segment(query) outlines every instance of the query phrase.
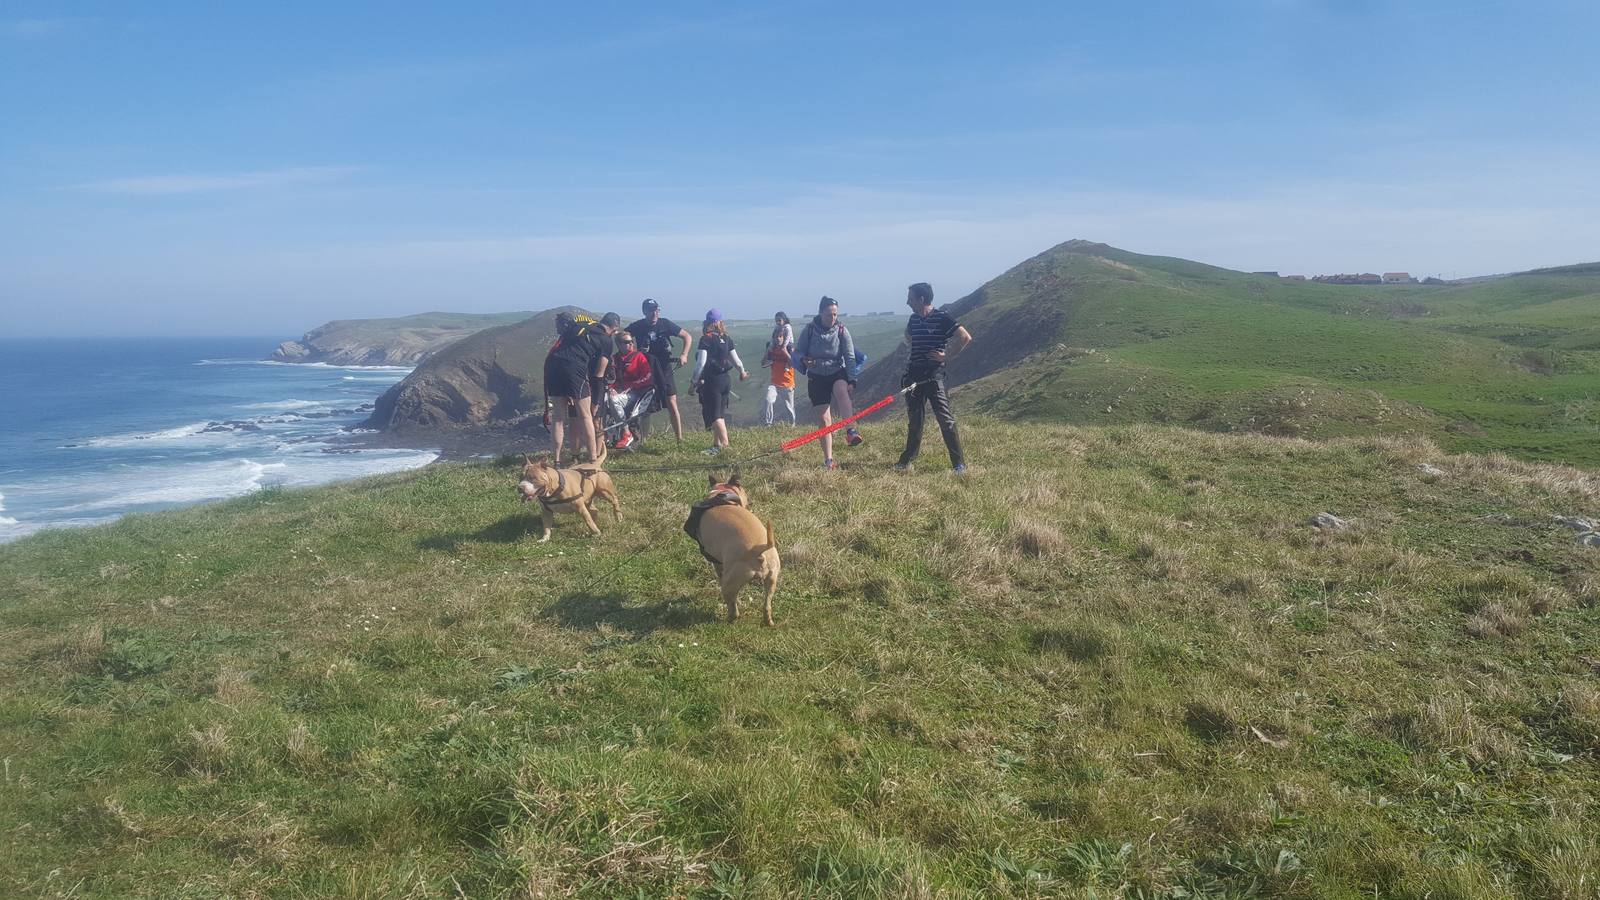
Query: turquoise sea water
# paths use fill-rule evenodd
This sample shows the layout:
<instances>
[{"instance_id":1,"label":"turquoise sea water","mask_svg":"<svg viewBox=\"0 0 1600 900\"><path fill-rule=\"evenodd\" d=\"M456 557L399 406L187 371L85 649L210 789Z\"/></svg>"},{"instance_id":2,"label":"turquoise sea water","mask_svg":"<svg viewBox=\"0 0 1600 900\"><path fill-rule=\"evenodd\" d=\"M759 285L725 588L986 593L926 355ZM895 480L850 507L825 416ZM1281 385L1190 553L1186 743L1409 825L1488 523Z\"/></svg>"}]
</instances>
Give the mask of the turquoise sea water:
<instances>
[{"instance_id":1,"label":"turquoise sea water","mask_svg":"<svg viewBox=\"0 0 1600 900\"><path fill-rule=\"evenodd\" d=\"M0 340L0 541L10 541L44 528L80 526L109 521L126 514L241 495L270 485L301 486L420 466L435 458L435 453L405 449L367 449L349 444L350 431L369 414L372 401L406 374L406 368L276 364L260 360L278 338L169 338Z\"/></svg>"}]
</instances>

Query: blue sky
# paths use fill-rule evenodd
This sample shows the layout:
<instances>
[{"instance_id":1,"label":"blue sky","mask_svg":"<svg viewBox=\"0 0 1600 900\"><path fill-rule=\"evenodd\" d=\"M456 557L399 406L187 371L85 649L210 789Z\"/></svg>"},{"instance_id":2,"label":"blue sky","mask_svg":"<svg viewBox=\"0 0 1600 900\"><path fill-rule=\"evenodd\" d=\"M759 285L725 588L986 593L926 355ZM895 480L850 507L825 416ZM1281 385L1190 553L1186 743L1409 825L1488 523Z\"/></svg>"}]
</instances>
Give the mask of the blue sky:
<instances>
[{"instance_id":1,"label":"blue sky","mask_svg":"<svg viewBox=\"0 0 1600 900\"><path fill-rule=\"evenodd\" d=\"M929 280L948 301L1056 242L1079 237L1242 269L1479 274L1600 259L1600 85L1591 62L1600 6L1591 2L1379 2L1370 0L1237 0L1213 3L969 3L605 4L142 4L0 3L0 334L296 334L331 318L541 308L568 302L631 313L646 295L687 319L716 304L736 316L806 308L825 292L857 311L898 308L907 282Z\"/></svg>"}]
</instances>

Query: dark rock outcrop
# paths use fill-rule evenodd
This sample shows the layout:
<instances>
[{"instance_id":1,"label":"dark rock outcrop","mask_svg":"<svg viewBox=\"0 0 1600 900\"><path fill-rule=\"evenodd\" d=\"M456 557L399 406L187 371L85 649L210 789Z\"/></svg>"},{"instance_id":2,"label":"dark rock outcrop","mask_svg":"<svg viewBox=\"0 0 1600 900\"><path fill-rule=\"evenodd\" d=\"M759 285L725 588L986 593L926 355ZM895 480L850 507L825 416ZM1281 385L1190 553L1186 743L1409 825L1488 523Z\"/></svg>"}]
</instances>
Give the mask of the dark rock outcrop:
<instances>
[{"instance_id":1,"label":"dark rock outcrop","mask_svg":"<svg viewBox=\"0 0 1600 900\"><path fill-rule=\"evenodd\" d=\"M484 330L436 352L376 401L374 412L364 426L387 432L447 429L511 424L543 410L543 361L555 337L555 316L561 312L580 312L576 307L562 307L538 313L523 321Z\"/></svg>"}]
</instances>

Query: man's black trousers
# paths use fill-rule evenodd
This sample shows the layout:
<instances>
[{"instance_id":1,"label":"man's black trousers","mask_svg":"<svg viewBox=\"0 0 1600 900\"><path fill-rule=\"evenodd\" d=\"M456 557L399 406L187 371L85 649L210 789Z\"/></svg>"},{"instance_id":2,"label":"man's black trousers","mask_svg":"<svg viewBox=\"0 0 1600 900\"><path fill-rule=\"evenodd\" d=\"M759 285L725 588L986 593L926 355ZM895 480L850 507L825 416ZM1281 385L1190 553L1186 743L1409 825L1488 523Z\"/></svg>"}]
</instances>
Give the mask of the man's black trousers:
<instances>
[{"instance_id":1,"label":"man's black trousers","mask_svg":"<svg viewBox=\"0 0 1600 900\"><path fill-rule=\"evenodd\" d=\"M907 394L908 428L906 445L899 461L901 465L909 465L919 454L924 421L924 405L930 404L939 426L953 466L963 466L964 460L956 423L948 398L943 367L929 372L910 372L903 378L902 387L921 382Z\"/></svg>"}]
</instances>

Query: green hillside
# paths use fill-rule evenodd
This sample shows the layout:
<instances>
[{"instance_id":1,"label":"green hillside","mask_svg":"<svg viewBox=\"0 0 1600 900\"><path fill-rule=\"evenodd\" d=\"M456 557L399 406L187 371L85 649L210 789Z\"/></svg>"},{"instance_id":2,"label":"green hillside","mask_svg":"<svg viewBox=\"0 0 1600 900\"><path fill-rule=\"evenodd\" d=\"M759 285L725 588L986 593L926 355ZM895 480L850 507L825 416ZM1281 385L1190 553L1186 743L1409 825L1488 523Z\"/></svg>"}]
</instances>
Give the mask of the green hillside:
<instances>
[{"instance_id":1,"label":"green hillside","mask_svg":"<svg viewBox=\"0 0 1600 900\"><path fill-rule=\"evenodd\" d=\"M1418 433L1458 450L1509 452L1525 457L1600 466L1600 270L1583 266L1511 276L1465 286L1349 286L1283 281L1170 258L1145 256L1076 240L1026 261L952 306L980 341L950 368L961 406L1004 416L1086 423L1172 422L1201 428L1315 437L1373 433ZM873 394L896 384L903 361L898 355L870 374L864 387Z\"/></svg>"},{"instance_id":2,"label":"green hillside","mask_svg":"<svg viewBox=\"0 0 1600 900\"><path fill-rule=\"evenodd\" d=\"M784 562L774 627L720 621L709 568L679 528L704 471L626 473L623 468L702 463L696 447L650 447L612 465L627 519L593 540L563 516L551 544L534 544L537 513L512 503L513 465L462 464L125 519L107 527L40 534L0 548L0 895L131 897L1323 897L1592 898L1600 859L1600 555L1550 519L1600 508L1600 482L1581 470L1445 452L1423 441L1367 437L1318 442L1146 426L1090 428L969 418L965 423L973 476L958 481L935 464L909 476L890 473L900 429L871 423L838 472L819 472L812 453L746 471L758 512L774 522ZM1305 520L1324 509L1350 520L1346 530L1320 531ZM735 431L735 453L771 446L763 431Z\"/></svg>"}]
</instances>

